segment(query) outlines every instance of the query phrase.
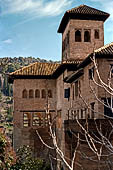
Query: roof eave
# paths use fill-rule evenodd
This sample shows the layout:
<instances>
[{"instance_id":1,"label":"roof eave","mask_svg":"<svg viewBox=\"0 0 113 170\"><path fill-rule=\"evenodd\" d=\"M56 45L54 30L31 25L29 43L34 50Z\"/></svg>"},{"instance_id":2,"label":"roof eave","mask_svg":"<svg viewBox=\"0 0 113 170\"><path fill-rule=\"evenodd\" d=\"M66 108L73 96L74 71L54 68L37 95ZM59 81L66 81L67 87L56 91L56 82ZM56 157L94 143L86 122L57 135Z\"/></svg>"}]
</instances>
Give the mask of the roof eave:
<instances>
[{"instance_id":1,"label":"roof eave","mask_svg":"<svg viewBox=\"0 0 113 170\"><path fill-rule=\"evenodd\" d=\"M70 13L66 12L63 17L61 21L60 25L57 32L59 33L63 33L66 27L66 26L68 23L70 19L74 19L85 20L90 20L101 21L105 22L108 17L111 15L107 13L105 14L107 15L98 15L94 14L96 15L86 14L80 14Z\"/></svg>"},{"instance_id":2,"label":"roof eave","mask_svg":"<svg viewBox=\"0 0 113 170\"><path fill-rule=\"evenodd\" d=\"M63 17L60 23L59 27L57 31L59 33L63 33L64 27L65 25L65 28L69 20L69 17L68 12L66 12Z\"/></svg>"},{"instance_id":3,"label":"roof eave","mask_svg":"<svg viewBox=\"0 0 113 170\"><path fill-rule=\"evenodd\" d=\"M92 53L89 55L88 56L84 61L83 59L83 63L82 61L79 65L78 63L77 69L84 68L85 67L92 62L91 57L93 57L94 53ZM106 58L110 59L113 58L113 54L103 54L95 53L95 57L98 58Z\"/></svg>"},{"instance_id":4,"label":"roof eave","mask_svg":"<svg viewBox=\"0 0 113 170\"><path fill-rule=\"evenodd\" d=\"M14 83L12 82L16 79L55 79L59 77L65 70L66 69L68 69L70 71L75 71L77 68L77 64L75 63L67 64L66 62L65 64L61 64L53 73L54 74L48 75L13 75L13 74L8 76L8 82L10 83Z\"/></svg>"},{"instance_id":5,"label":"roof eave","mask_svg":"<svg viewBox=\"0 0 113 170\"><path fill-rule=\"evenodd\" d=\"M52 75L9 75L8 78L8 82L12 84L13 83L15 79L53 79Z\"/></svg>"}]
</instances>

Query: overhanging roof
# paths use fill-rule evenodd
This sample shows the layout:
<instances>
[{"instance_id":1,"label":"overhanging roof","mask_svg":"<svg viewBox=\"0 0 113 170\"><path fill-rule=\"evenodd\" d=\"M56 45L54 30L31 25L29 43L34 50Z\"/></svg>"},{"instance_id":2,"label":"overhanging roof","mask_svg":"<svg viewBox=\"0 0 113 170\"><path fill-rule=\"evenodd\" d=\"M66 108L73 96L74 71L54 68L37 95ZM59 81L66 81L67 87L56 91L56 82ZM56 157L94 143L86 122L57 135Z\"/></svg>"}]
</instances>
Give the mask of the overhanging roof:
<instances>
[{"instance_id":1,"label":"overhanging roof","mask_svg":"<svg viewBox=\"0 0 113 170\"><path fill-rule=\"evenodd\" d=\"M79 64L78 63L76 71L68 76L64 81L67 83L71 83L78 79L78 78L84 74L83 69L85 67L92 62L92 59L91 58L95 55L96 58L106 58L106 59L108 58L113 59L113 42L111 43L106 45L98 49L94 50L94 53L92 53L85 59Z\"/></svg>"},{"instance_id":2,"label":"overhanging roof","mask_svg":"<svg viewBox=\"0 0 113 170\"><path fill-rule=\"evenodd\" d=\"M14 79L55 79L62 74L65 70L66 69L70 70L71 71L75 71L77 67L77 64L80 64L81 61L76 60L72 61L73 60L68 60L61 63L62 64L54 63L43 63L37 62L24 67L16 71L9 74L9 82L12 83Z\"/></svg>"},{"instance_id":3,"label":"overhanging roof","mask_svg":"<svg viewBox=\"0 0 113 170\"><path fill-rule=\"evenodd\" d=\"M70 10L66 11L61 21L60 25L58 29L58 33L63 33L67 24L68 24L69 20L72 19L88 20L92 20L105 21L109 16L109 14L100 10L98 10L94 8L90 7L86 5L80 5L80 6L73 8Z\"/></svg>"},{"instance_id":4,"label":"overhanging roof","mask_svg":"<svg viewBox=\"0 0 113 170\"><path fill-rule=\"evenodd\" d=\"M87 58L83 60L77 67L78 69L81 68L85 67L87 65L92 62L91 57L93 57L95 55L96 58L112 58L113 60L113 42L111 43L110 43L106 45L101 47L101 48L94 50L94 52L90 54L86 57Z\"/></svg>"}]
</instances>

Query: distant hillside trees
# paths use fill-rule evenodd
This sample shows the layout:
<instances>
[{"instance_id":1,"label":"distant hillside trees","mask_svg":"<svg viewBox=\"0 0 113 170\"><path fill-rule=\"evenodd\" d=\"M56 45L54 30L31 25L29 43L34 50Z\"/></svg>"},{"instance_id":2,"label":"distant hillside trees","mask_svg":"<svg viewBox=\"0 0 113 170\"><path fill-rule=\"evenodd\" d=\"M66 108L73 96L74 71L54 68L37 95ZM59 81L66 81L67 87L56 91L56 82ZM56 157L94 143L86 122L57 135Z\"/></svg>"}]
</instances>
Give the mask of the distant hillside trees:
<instances>
[{"instance_id":1,"label":"distant hillside trees","mask_svg":"<svg viewBox=\"0 0 113 170\"><path fill-rule=\"evenodd\" d=\"M4 77L3 87L2 91L5 96L12 96L13 94L13 92L12 85L8 83L8 78L6 77Z\"/></svg>"},{"instance_id":2,"label":"distant hillside trees","mask_svg":"<svg viewBox=\"0 0 113 170\"><path fill-rule=\"evenodd\" d=\"M2 91L4 95L8 96L12 96L13 92L12 87L13 86L8 84L7 74L8 74L17 70L23 67L36 62L52 62L50 63L54 62L50 60L51 61L44 60L46 59L35 58L31 56L27 57L25 57L19 56L18 58L16 57L13 58L9 57L0 58L0 73L1 77L0 78L0 85L1 91ZM2 85L3 83L3 87L2 89ZM2 80L3 78L3 82Z\"/></svg>"}]
</instances>

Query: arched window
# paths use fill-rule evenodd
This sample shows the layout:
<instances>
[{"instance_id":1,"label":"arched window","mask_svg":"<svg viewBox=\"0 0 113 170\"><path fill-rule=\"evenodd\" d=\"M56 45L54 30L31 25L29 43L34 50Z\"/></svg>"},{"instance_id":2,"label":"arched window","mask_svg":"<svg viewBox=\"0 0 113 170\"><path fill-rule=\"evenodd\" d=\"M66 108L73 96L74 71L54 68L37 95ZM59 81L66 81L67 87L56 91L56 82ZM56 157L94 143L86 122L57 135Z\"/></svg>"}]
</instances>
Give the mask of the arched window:
<instances>
[{"instance_id":1,"label":"arched window","mask_svg":"<svg viewBox=\"0 0 113 170\"><path fill-rule=\"evenodd\" d=\"M33 98L34 97L33 90L31 88L29 91L29 98Z\"/></svg>"},{"instance_id":2,"label":"arched window","mask_svg":"<svg viewBox=\"0 0 113 170\"><path fill-rule=\"evenodd\" d=\"M43 88L42 91L42 98L46 98L46 92Z\"/></svg>"},{"instance_id":3,"label":"arched window","mask_svg":"<svg viewBox=\"0 0 113 170\"><path fill-rule=\"evenodd\" d=\"M89 31L85 31L84 34L84 42L90 42L90 32Z\"/></svg>"},{"instance_id":4,"label":"arched window","mask_svg":"<svg viewBox=\"0 0 113 170\"><path fill-rule=\"evenodd\" d=\"M51 98L52 98L52 90L48 90L48 97Z\"/></svg>"},{"instance_id":5,"label":"arched window","mask_svg":"<svg viewBox=\"0 0 113 170\"><path fill-rule=\"evenodd\" d=\"M35 98L40 98L40 93L39 89L36 89L35 92Z\"/></svg>"},{"instance_id":6,"label":"arched window","mask_svg":"<svg viewBox=\"0 0 113 170\"><path fill-rule=\"evenodd\" d=\"M22 93L22 98L27 98L27 90L25 88Z\"/></svg>"},{"instance_id":7,"label":"arched window","mask_svg":"<svg viewBox=\"0 0 113 170\"><path fill-rule=\"evenodd\" d=\"M75 33L75 41L77 42L81 42L81 31L77 30Z\"/></svg>"},{"instance_id":8,"label":"arched window","mask_svg":"<svg viewBox=\"0 0 113 170\"><path fill-rule=\"evenodd\" d=\"M95 30L95 31L94 35L95 39L99 39L99 30Z\"/></svg>"}]
</instances>

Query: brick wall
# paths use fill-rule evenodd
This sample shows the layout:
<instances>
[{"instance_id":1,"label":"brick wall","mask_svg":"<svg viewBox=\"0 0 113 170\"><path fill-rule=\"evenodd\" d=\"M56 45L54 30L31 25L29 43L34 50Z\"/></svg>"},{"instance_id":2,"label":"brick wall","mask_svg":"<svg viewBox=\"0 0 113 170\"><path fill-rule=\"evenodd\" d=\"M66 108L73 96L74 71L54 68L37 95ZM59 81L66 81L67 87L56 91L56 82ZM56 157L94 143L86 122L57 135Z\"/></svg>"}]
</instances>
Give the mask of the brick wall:
<instances>
[{"instance_id":1,"label":"brick wall","mask_svg":"<svg viewBox=\"0 0 113 170\"><path fill-rule=\"evenodd\" d=\"M56 80L50 80L40 79L42 80L34 79L15 79L14 82L13 87L14 85L13 91L14 89L14 113L13 117L14 125L14 138L13 136L14 142L14 148L15 150L19 148L20 146L25 145L29 145L31 146L35 156L42 154L44 150L44 153L46 148L45 148L37 137L36 132L37 127L36 126L34 127L32 123L33 119L32 120L32 115L34 111L37 112L41 110L44 111L46 108L47 102L47 98L42 98L40 93L40 98L34 98L36 97L31 98L27 97L28 98L22 98L22 92L25 88L26 89L28 93L30 89L33 89L34 93L36 89L39 89L41 93L42 88L43 89L51 89L52 91L52 98L48 98L49 105L49 109L51 110L55 110L56 108ZM31 123L29 127L23 127L23 115L25 111L30 113L30 118ZM48 136L49 137L48 133L48 129L46 126L45 130L43 126L42 128L39 128L40 132L42 135L42 137ZM48 139L50 138L47 138L45 139L48 144L51 144L51 141ZM55 112L56 111L51 112L51 116L52 116L56 113ZM39 149L42 148L40 151L41 151L39 154ZM43 111L42 114L45 114ZM48 155L45 152L46 156ZM44 134L42 133L43 131L44 133Z\"/></svg>"},{"instance_id":2,"label":"brick wall","mask_svg":"<svg viewBox=\"0 0 113 170\"><path fill-rule=\"evenodd\" d=\"M103 22L101 21L82 20L75 20L71 19L68 23L68 24L63 34L62 41L64 42L65 39L68 32L70 32L69 43L66 48L62 55L63 56L63 60L70 59L83 59L95 49L97 49L103 46L104 44L104 29ZM84 31L89 29L91 37L91 41L89 42L84 42ZM75 32L76 30L80 30L81 32L81 42L75 42ZM94 32L96 29L99 30L99 39L95 39L94 34Z\"/></svg>"}]
</instances>

